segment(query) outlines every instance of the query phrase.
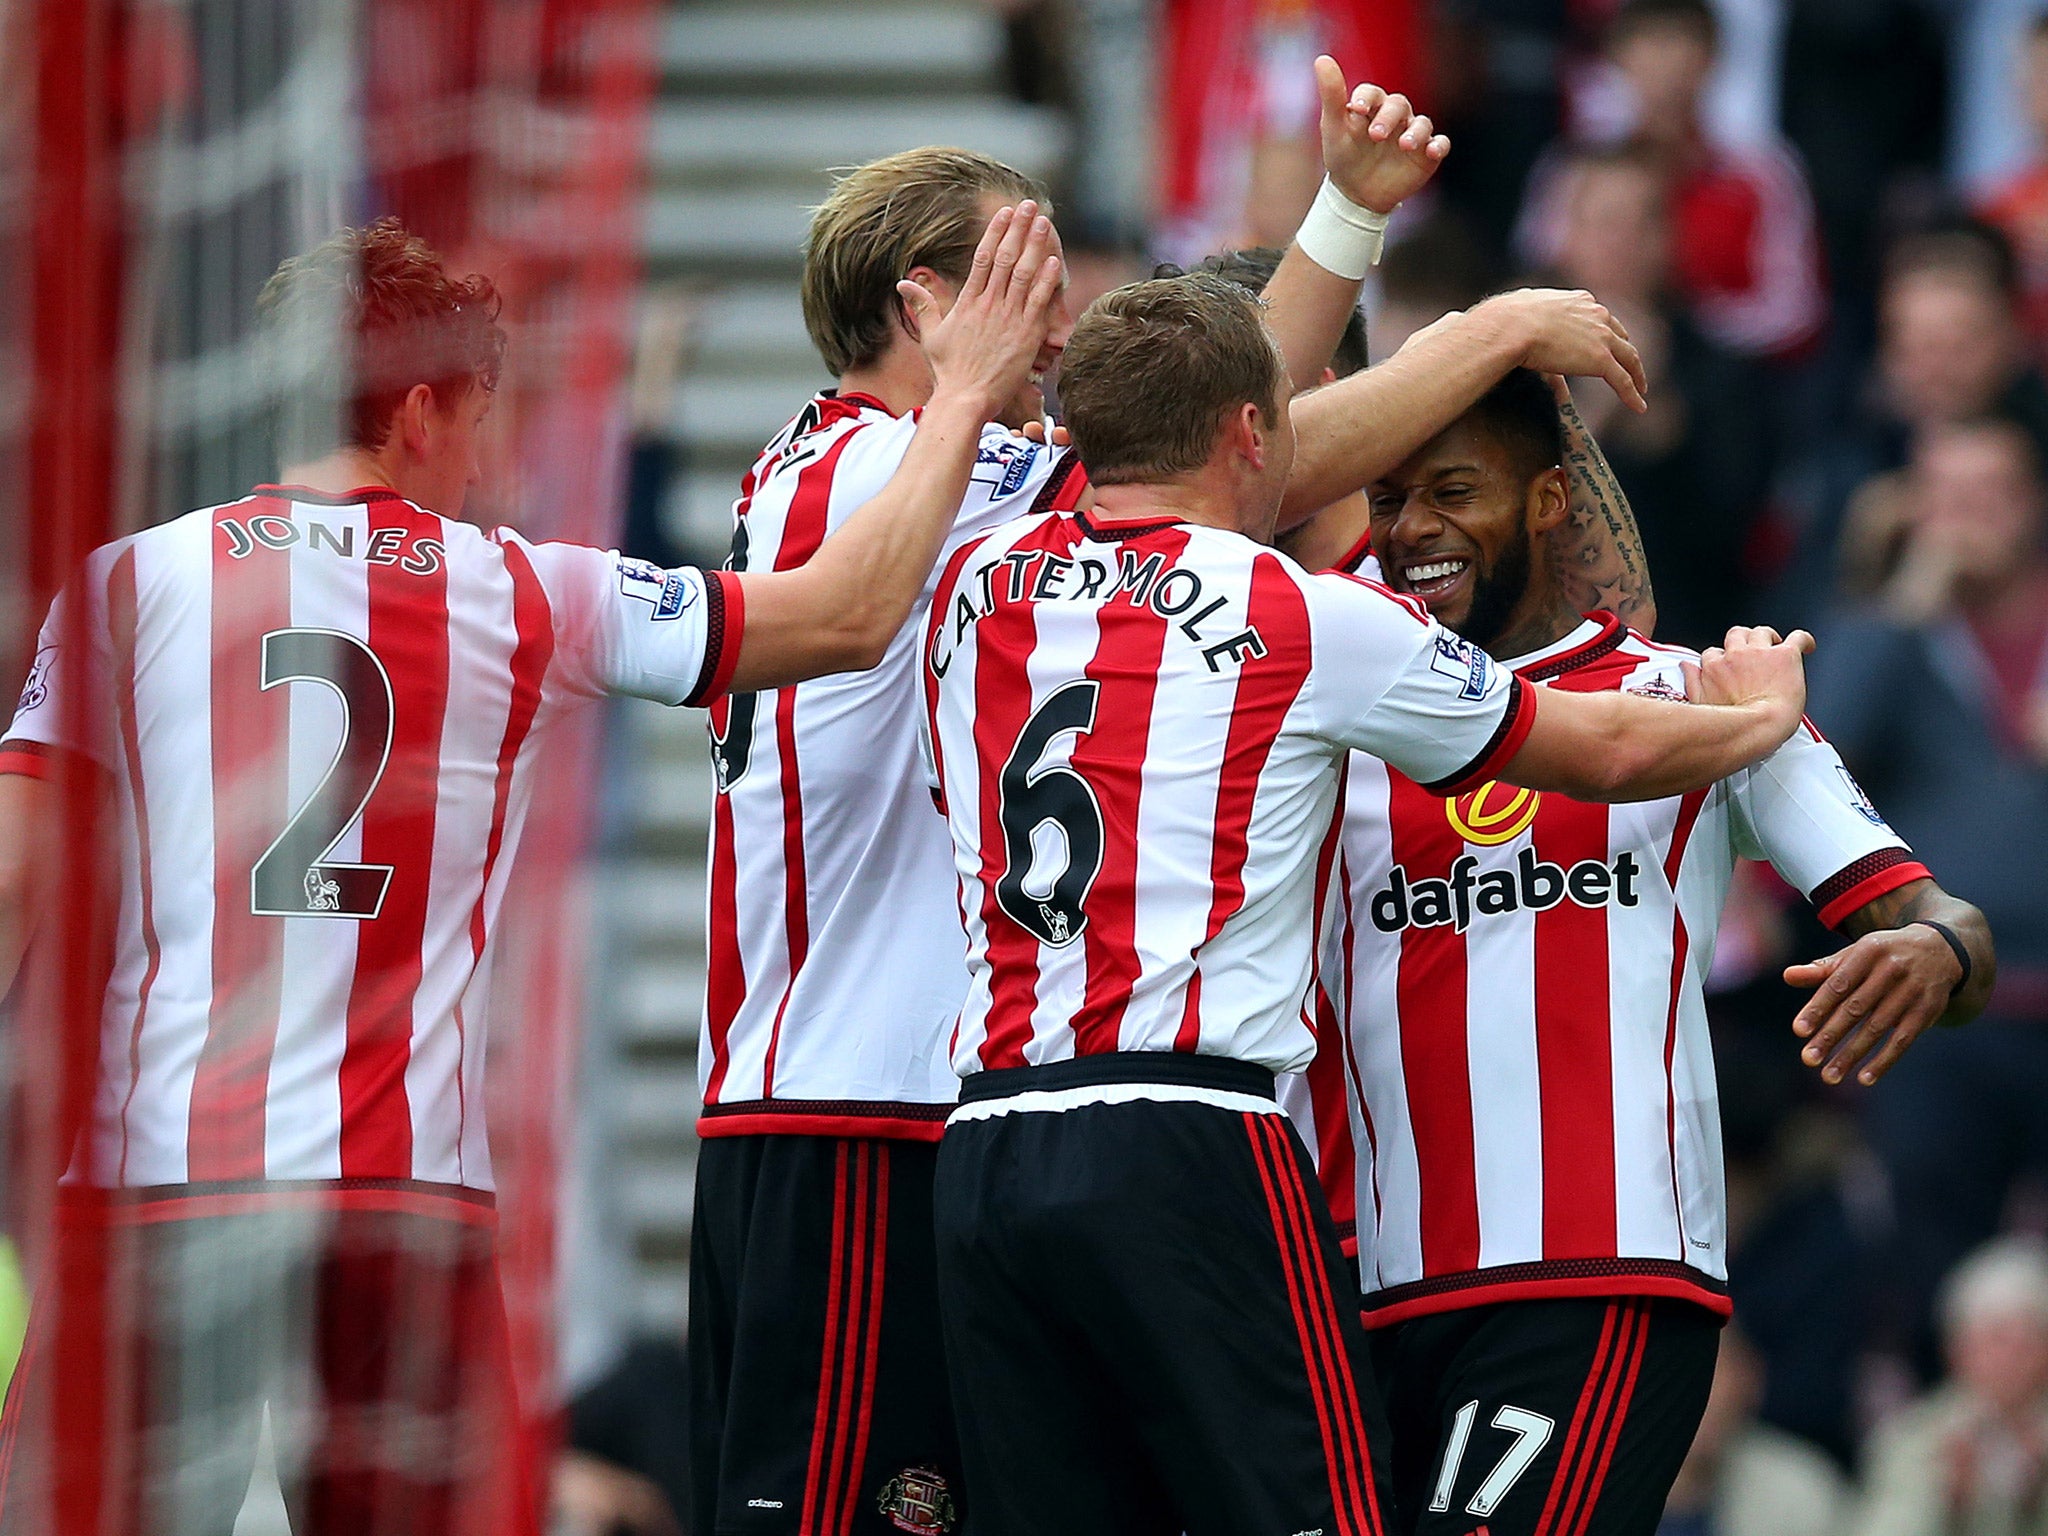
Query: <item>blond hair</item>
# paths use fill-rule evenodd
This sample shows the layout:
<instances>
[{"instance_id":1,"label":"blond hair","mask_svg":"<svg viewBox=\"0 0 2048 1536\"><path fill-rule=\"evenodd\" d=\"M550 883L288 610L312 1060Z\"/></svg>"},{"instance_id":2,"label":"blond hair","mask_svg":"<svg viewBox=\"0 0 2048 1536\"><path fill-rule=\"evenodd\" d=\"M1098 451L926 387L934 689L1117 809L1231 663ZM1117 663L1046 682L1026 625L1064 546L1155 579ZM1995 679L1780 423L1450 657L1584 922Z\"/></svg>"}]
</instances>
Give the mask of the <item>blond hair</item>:
<instances>
[{"instance_id":1,"label":"blond hair","mask_svg":"<svg viewBox=\"0 0 2048 1536\"><path fill-rule=\"evenodd\" d=\"M887 348L903 311L895 285L918 266L927 267L956 283L964 281L987 223L981 200L991 194L1012 202L1033 197L1050 213L1043 189L1031 178L987 156L954 148L928 147L895 154L845 172L815 212L806 245L801 287L802 311L811 338L834 377L876 361Z\"/></svg>"}]
</instances>

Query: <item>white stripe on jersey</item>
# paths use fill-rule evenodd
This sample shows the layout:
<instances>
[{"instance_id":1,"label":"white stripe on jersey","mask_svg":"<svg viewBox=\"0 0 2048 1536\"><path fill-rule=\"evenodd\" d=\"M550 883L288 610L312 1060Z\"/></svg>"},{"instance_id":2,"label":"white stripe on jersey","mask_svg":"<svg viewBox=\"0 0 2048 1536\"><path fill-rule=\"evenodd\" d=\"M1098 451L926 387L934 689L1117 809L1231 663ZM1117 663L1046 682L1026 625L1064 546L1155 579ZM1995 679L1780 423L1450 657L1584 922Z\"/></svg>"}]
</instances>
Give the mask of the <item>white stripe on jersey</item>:
<instances>
[{"instance_id":1,"label":"white stripe on jersey","mask_svg":"<svg viewBox=\"0 0 2048 1536\"><path fill-rule=\"evenodd\" d=\"M709 854L705 1047L699 1057L706 1135L834 1128L936 1140L957 1090L945 1050L966 986L960 919L952 897L950 844L927 796L918 743L921 696L915 655L923 602L875 668L721 702L709 720L720 785ZM786 569L804 564L825 537L888 483L915 433L915 417L894 417L869 397L827 395L814 400L770 443L746 478L735 511L734 569ZM1023 511L1055 480L1054 454L993 425L983 432L981 450L946 551Z\"/></svg>"},{"instance_id":2,"label":"white stripe on jersey","mask_svg":"<svg viewBox=\"0 0 2048 1536\"><path fill-rule=\"evenodd\" d=\"M1315 576L1241 535L1187 524L1095 524L1081 515L1026 517L965 548L945 568L926 628L928 727L951 825L969 946L970 992L955 1041L954 1066L962 1074L1112 1051L1186 1051L1235 1057L1281 1073L1304 1066L1315 1036L1304 1013L1318 859L1337 796L1343 746L1381 750L1445 785L1511 757L1527 728L1526 689L1407 602L1348 576Z\"/></svg>"},{"instance_id":3,"label":"white stripe on jersey","mask_svg":"<svg viewBox=\"0 0 2048 1536\"><path fill-rule=\"evenodd\" d=\"M82 754L115 785L113 828L124 876L92 1122L72 1183L147 1189L248 1180L336 1180L491 1187L480 1099L490 933L525 816L539 736L570 707L610 690L681 702L721 689L736 659L742 620L735 578L658 570L601 551L541 544L439 518L381 490L337 498L264 487L245 501L197 512L98 550L54 606L39 643L39 685L26 691L0 754L0 771L46 773L51 753Z\"/></svg>"},{"instance_id":4,"label":"white stripe on jersey","mask_svg":"<svg viewBox=\"0 0 2048 1536\"><path fill-rule=\"evenodd\" d=\"M1488 784L1446 803L1362 753L1353 756L1342 859L1353 924L1349 952L1327 938L1320 958L1332 995L1347 1000L1357 1121L1372 1128L1355 1166L1363 1280L1375 1323L1512 1295L1646 1293L1682 1295L1724 1308L1725 1232L1719 1126L1703 992L1716 926L1737 856L1769 858L1832 917L1926 872L1870 808L1830 747L1805 728L1769 759L1703 792L1640 804L1593 806ZM1682 698L1685 652L1648 643L1607 617L1512 665L1528 681L1576 691L1617 688Z\"/></svg>"}]
</instances>

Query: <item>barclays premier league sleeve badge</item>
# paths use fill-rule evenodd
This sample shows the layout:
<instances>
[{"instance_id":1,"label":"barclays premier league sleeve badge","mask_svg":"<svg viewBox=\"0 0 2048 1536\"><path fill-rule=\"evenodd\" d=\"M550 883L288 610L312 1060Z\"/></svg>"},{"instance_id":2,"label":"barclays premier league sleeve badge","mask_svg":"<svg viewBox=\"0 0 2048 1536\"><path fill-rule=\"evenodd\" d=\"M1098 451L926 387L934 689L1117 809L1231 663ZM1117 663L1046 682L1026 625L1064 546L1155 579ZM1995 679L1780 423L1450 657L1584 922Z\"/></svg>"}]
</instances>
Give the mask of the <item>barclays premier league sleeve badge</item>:
<instances>
[{"instance_id":1,"label":"barclays premier league sleeve badge","mask_svg":"<svg viewBox=\"0 0 2048 1536\"><path fill-rule=\"evenodd\" d=\"M50 691L50 680L57 652L55 645L39 650L18 700L17 713L24 714L39 708L47 701Z\"/></svg>"},{"instance_id":2,"label":"barclays premier league sleeve badge","mask_svg":"<svg viewBox=\"0 0 2048 1536\"><path fill-rule=\"evenodd\" d=\"M622 557L618 562L620 594L650 604L652 621L674 620L695 602L696 590L682 571L667 570L646 560Z\"/></svg>"},{"instance_id":3,"label":"barclays premier league sleeve badge","mask_svg":"<svg viewBox=\"0 0 2048 1536\"><path fill-rule=\"evenodd\" d=\"M1445 630L1436 636L1430 663L1431 669L1460 683L1459 698L1466 700L1478 700L1485 696L1491 677L1493 662L1485 651L1458 635Z\"/></svg>"}]
</instances>

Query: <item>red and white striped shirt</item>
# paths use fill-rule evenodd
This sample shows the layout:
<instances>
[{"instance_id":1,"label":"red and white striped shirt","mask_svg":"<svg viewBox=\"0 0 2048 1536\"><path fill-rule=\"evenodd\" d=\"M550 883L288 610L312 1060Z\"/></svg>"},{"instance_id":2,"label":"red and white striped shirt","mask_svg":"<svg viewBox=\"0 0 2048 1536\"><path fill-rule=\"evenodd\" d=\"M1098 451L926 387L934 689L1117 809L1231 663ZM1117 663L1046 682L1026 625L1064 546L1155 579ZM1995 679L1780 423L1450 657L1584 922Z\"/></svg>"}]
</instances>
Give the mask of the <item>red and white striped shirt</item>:
<instances>
[{"instance_id":1,"label":"red and white striped shirt","mask_svg":"<svg viewBox=\"0 0 2048 1536\"><path fill-rule=\"evenodd\" d=\"M967 987L963 944L952 896L950 844L928 798L918 747L917 635L923 601L874 669L721 700L709 720L718 785L709 858L708 977L700 1134L813 1133L937 1140L957 1091L945 1046ZM830 532L882 489L897 469L916 429L916 413L897 417L863 394L818 396L768 446L746 477L735 510L733 569L780 570L803 566ZM1072 458L989 425L947 548L1086 485Z\"/></svg>"},{"instance_id":2,"label":"red and white striped shirt","mask_svg":"<svg viewBox=\"0 0 2048 1536\"><path fill-rule=\"evenodd\" d=\"M494 925L528 808L537 743L568 708L611 692L696 703L722 690L736 660L743 618L737 578L662 569L607 552L480 531L375 489L343 497L265 486L245 500L193 513L99 549L50 612L36 665L0 754L0 771L46 774L59 753L80 753L105 773L122 872L117 947L102 1018L101 1066L87 1139L67 1182L185 1197L251 1181L345 1181L355 1200L429 1185L456 1196L493 1187L480 1097Z\"/></svg>"},{"instance_id":3,"label":"red and white striped shirt","mask_svg":"<svg viewBox=\"0 0 2048 1536\"><path fill-rule=\"evenodd\" d=\"M1690 1298L1726 1313L1725 1214L1717 1102L1702 988L1736 858L1765 858L1818 905L1826 923L1927 872L1877 814L1828 744L1805 725L1769 758L1703 791L1638 804L1589 804L1489 782L1446 800L1363 754L1352 759L1343 832L1341 911L1323 934L1322 982L1347 1030L1322 1045L1343 1055L1356 1137L1355 1202L1368 1322L1380 1326L1424 1313L1533 1296L1652 1294ZM1619 689L1682 699L1684 650L1655 645L1600 614L1555 644L1509 664L1528 683L1579 692ZM1346 1165L1326 1162L1325 1183L1345 1183ZM1328 1112L1327 1094L1314 1107L1318 1133Z\"/></svg>"},{"instance_id":4,"label":"red and white striped shirt","mask_svg":"<svg viewBox=\"0 0 2048 1536\"><path fill-rule=\"evenodd\" d=\"M1316 576L1241 534L1175 522L1096 523L1081 515L1024 518L961 550L946 567L926 625L925 676L934 764L952 830L972 982L952 1053L959 1074L1115 1051L1179 1051L1227 1056L1286 1072L1307 1065L1316 1041L1307 996L1316 887L1332 865L1332 818L1347 747L1382 753L1446 792L1493 774L1519 747L1533 718L1533 693L1410 601L1345 574Z\"/></svg>"}]
</instances>

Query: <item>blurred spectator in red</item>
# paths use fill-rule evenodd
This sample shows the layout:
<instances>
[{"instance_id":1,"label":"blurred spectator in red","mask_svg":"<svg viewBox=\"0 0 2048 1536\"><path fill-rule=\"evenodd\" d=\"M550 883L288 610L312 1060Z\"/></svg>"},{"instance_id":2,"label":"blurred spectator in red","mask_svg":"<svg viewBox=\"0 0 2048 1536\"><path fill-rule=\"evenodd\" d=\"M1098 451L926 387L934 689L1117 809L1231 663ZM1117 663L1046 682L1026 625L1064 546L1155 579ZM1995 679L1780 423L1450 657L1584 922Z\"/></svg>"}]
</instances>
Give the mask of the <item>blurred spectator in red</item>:
<instances>
[{"instance_id":1,"label":"blurred spectator in red","mask_svg":"<svg viewBox=\"0 0 2048 1536\"><path fill-rule=\"evenodd\" d=\"M1737 1326L1724 1332L1705 1414L1669 1497L1656 1536L1836 1536L1849 1503L1846 1481L1828 1458L1802 1440L1759 1423L1756 1416L1763 1392L1764 1365Z\"/></svg>"},{"instance_id":2,"label":"blurred spectator in red","mask_svg":"<svg viewBox=\"0 0 2048 1536\"><path fill-rule=\"evenodd\" d=\"M1418 0L1165 0L1163 37L1160 244L1162 253L1185 265L1218 248L1287 244L1313 197L1321 175L1313 59L1328 52L1343 66L1345 77L1413 96L1422 82L1422 52Z\"/></svg>"},{"instance_id":3,"label":"blurred spectator in red","mask_svg":"<svg viewBox=\"0 0 2048 1536\"><path fill-rule=\"evenodd\" d=\"M2036 1239L2006 1238L1988 1244L1959 1266L1943 1293L1942 1328L1950 1373L1948 1382L1879 1430L1867 1458L1866 1498L1854 1527L1855 1536L2048 1536L2048 1253Z\"/></svg>"},{"instance_id":4,"label":"blurred spectator in red","mask_svg":"<svg viewBox=\"0 0 2048 1536\"><path fill-rule=\"evenodd\" d=\"M1868 537L1891 548L1860 559L1881 583L1876 597L1822 632L1810 675L1810 714L1929 868L1981 906L1999 940L1999 974L1986 1014L1966 1029L1931 1032L1917 1043L1912 1070L1890 1074L1863 1097L1864 1129L1887 1175L1895 1219L1894 1254L1884 1270L1901 1339L1924 1375L1935 1365L1931 1301L1946 1270L1998 1230L2014 1187L2048 1174L2048 903L2041 899L2041 864L2048 836L2048 498L2035 438L2009 421L1935 425L1921 435L1892 527L1877 526Z\"/></svg>"},{"instance_id":5,"label":"blurred spectator in red","mask_svg":"<svg viewBox=\"0 0 2048 1536\"><path fill-rule=\"evenodd\" d=\"M1644 360L1650 383L1648 413L1620 411L1618 397L1597 381L1575 388L1583 411L1634 509L1657 582L1660 637L1697 647L1710 645L1747 611L1749 587L1744 555L1768 486L1770 424L1762 410L1754 368L1708 338L1671 294L1673 233L1668 189L1656 151L1636 145L1575 150L1561 158L1554 182L1563 218L1551 274L1560 286L1589 289L1621 319Z\"/></svg>"},{"instance_id":6,"label":"blurred spectator in red","mask_svg":"<svg viewBox=\"0 0 2048 1536\"><path fill-rule=\"evenodd\" d=\"M1796 359L1818 339L1826 319L1826 295L1813 203L1803 174L1790 148L1775 138L1753 145L1732 144L1714 133L1703 111L1704 92L1715 61L1720 26L1709 0L1624 0L1606 39L1606 53L1627 88L1627 110L1612 124L1588 125L1591 138L1633 138L1653 157L1667 181L1675 290L1706 337L1740 354L1776 360ZM1538 266L1554 265L1568 232L1558 157L1547 156L1533 178L1519 236L1525 256Z\"/></svg>"},{"instance_id":7,"label":"blurred spectator in red","mask_svg":"<svg viewBox=\"0 0 2048 1536\"><path fill-rule=\"evenodd\" d=\"M2024 99L2026 114L2042 144L2034 163L2002 182L1981 204L1980 213L2008 236L2019 262L2024 312L2037 348L2048 344L2048 12L2036 17L2028 29L2023 56Z\"/></svg>"}]
</instances>

